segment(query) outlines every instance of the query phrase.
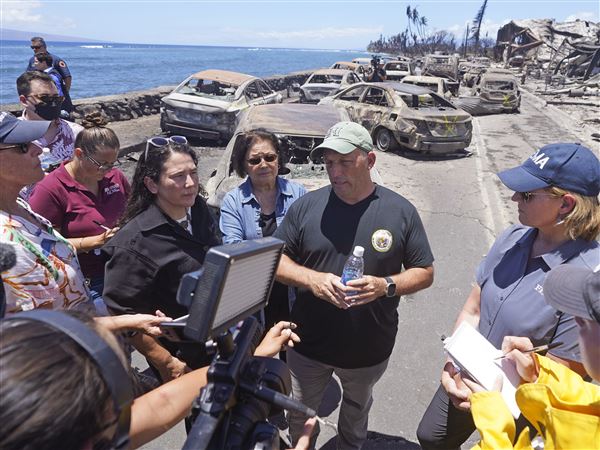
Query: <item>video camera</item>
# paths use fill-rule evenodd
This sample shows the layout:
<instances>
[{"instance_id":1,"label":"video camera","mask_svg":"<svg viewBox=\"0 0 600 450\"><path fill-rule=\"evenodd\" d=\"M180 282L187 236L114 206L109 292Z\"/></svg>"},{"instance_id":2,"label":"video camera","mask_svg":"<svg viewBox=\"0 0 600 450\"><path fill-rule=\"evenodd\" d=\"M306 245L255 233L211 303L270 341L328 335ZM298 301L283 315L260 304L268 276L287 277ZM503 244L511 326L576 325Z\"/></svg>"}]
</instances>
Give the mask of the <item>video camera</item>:
<instances>
[{"instance_id":1,"label":"video camera","mask_svg":"<svg viewBox=\"0 0 600 450\"><path fill-rule=\"evenodd\" d=\"M207 375L208 383L201 391L193 407L193 423L183 450L219 449L279 449L279 434L277 428L265 420L284 409L293 409L312 417L317 413L287 396L291 390L291 377L286 365L278 359L259 357L251 355L260 337L258 321L251 315L265 306L271 290L275 273L283 248L283 242L274 238L263 238L236 244L214 247L207 253L202 270L186 274L181 280L178 292L178 301L189 307L190 314L171 322L164 322L160 327L174 340L203 343L215 353ZM243 323L239 331L232 331L232 327L242 319Z\"/></svg>"}]
</instances>

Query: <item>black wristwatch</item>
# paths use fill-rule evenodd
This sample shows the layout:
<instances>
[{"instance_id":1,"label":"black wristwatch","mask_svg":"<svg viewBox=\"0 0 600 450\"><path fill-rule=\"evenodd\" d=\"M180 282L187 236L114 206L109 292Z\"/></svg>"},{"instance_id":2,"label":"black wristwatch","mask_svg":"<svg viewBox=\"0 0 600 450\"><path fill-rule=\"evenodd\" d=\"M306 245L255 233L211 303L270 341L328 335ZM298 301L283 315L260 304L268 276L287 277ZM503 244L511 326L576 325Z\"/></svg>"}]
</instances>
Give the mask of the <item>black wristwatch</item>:
<instances>
[{"instance_id":1,"label":"black wristwatch","mask_svg":"<svg viewBox=\"0 0 600 450\"><path fill-rule=\"evenodd\" d=\"M396 289L396 285L392 278L390 277L384 277L385 280L387 284L386 289L386 297L391 297L395 296Z\"/></svg>"}]
</instances>

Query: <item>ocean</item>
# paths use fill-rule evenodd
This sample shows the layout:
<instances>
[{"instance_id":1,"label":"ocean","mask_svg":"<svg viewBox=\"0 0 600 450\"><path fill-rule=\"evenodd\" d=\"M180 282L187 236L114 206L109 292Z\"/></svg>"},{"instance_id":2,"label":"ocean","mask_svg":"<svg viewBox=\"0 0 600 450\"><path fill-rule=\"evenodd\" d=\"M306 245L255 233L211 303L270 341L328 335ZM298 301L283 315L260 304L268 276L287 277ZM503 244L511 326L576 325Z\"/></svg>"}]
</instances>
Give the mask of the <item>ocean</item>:
<instances>
[{"instance_id":1,"label":"ocean","mask_svg":"<svg viewBox=\"0 0 600 450\"><path fill-rule=\"evenodd\" d=\"M66 60L73 77L71 95L73 99L115 94L167 85L176 85L193 73L207 69L220 69L241 72L260 77L326 67L337 61L348 61L356 57L364 57L369 55L360 51L233 47L187 46L126 44L78 43L74 42L64 43L50 42L47 50ZM25 71L29 58L33 55L29 41L2 40L0 44L0 104L19 102L15 82L18 76Z\"/></svg>"}]
</instances>

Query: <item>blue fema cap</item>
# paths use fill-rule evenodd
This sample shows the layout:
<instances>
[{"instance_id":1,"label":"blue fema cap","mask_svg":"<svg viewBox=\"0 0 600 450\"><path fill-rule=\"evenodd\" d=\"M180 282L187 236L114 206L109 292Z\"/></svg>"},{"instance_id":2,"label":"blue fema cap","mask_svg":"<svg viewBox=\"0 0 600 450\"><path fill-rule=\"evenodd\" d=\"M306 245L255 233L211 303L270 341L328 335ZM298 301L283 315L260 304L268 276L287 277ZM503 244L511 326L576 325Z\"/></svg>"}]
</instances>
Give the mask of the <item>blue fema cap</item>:
<instances>
[{"instance_id":1,"label":"blue fema cap","mask_svg":"<svg viewBox=\"0 0 600 450\"><path fill-rule=\"evenodd\" d=\"M500 180L510 189L516 192L526 192L553 186L587 196L597 196L600 192L600 162L595 154L589 149L577 143L553 143L539 149L527 160L520 166L497 173Z\"/></svg>"}]
</instances>

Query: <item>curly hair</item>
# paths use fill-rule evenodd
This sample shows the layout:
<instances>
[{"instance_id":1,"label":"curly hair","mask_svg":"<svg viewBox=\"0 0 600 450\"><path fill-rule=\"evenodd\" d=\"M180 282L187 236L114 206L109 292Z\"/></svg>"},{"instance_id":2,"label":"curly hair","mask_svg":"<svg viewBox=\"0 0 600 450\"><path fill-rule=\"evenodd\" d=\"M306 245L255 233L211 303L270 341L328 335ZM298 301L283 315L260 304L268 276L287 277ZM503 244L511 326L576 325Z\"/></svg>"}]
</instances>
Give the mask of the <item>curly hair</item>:
<instances>
[{"instance_id":1,"label":"curly hair","mask_svg":"<svg viewBox=\"0 0 600 450\"><path fill-rule=\"evenodd\" d=\"M141 153L140 157L137 163L132 181L131 192L124 214L120 221L120 226L123 226L138 215L147 209L155 201L155 194L151 193L145 185L144 180L147 177L157 183L163 170L165 163L173 153L180 153L189 155L197 167L198 159L194 151L187 144L183 145L170 143L168 145L158 148L153 148L149 151ZM201 185L199 187L201 194L205 191Z\"/></svg>"}]
</instances>

